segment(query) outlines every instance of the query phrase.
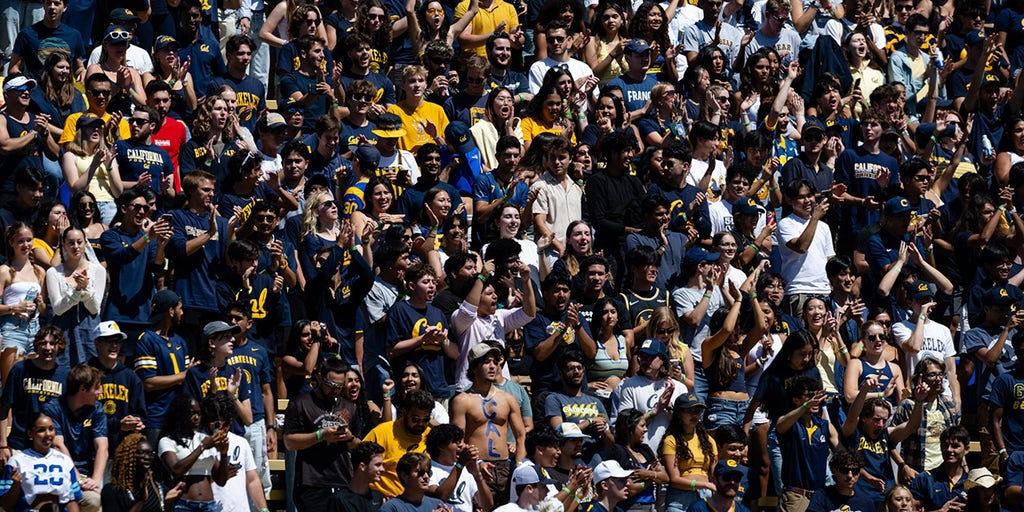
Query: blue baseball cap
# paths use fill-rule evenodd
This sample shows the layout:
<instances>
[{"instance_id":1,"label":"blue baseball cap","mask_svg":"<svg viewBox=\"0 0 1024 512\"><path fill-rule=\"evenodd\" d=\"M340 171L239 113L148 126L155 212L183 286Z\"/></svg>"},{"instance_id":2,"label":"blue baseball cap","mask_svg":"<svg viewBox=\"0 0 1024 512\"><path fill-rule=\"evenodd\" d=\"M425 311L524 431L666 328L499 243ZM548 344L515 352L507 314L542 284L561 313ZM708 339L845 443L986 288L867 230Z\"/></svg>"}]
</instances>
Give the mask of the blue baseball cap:
<instances>
[{"instance_id":1,"label":"blue baseball cap","mask_svg":"<svg viewBox=\"0 0 1024 512\"><path fill-rule=\"evenodd\" d=\"M752 198L739 199L733 206L732 214L735 215L752 215L760 213L760 209L756 201Z\"/></svg>"},{"instance_id":2,"label":"blue baseball cap","mask_svg":"<svg viewBox=\"0 0 1024 512\"><path fill-rule=\"evenodd\" d=\"M668 359L668 352L667 347L664 342L656 338L649 338L644 340L638 350L638 354L644 354L654 356L662 356Z\"/></svg>"},{"instance_id":3,"label":"blue baseball cap","mask_svg":"<svg viewBox=\"0 0 1024 512\"><path fill-rule=\"evenodd\" d=\"M684 265L694 265L706 262L716 262L720 259L720 254L716 252L710 252L701 247L695 247L688 250L685 255L684 260Z\"/></svg>"},{"instance_id":4,"label":"blue baseball cap","mask_svg":"<svg viewBox=\"0 0 1024 512\"><path fill-rule=\"evenodd\" d=\"M886 216L895 216L907 213L913 211L913 208L908 199L904 197L893 197L884 203L884 211Z\"/></svg>"},{"instance_id":5,"label":"blue baseball cap","mask_svg":"<svg viewBox=\"0 0 1024 512\"><path fill-rule=\"evenodd\" d=\"M639 54L651 50L650 46L645 39L635 38L627 42L624 48L624 52L629 53L635 53Z\"/></svg>"},{"instance_id":6,"label":"blue baseball cap","mask_svg":"<svg viewBox=\"0 0 1024 512\"><path fill-rule=\"evenodd\" d=\"M447 126L444 133L445 139L454 149L459 154L465 155L472 151L476 146L470 135L469 126L465 123L461 121L452 121Z\"/></svg>"}]
</instances>

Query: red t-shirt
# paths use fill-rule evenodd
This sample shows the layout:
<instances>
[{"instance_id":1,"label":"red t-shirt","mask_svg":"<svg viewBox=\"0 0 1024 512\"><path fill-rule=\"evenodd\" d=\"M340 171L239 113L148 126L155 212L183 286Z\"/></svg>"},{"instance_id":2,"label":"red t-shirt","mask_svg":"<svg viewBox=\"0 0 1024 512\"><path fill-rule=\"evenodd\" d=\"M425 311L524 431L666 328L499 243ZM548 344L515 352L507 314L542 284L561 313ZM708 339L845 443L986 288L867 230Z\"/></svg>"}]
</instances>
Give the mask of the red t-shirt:
<instances>
[{"instance_id":1,"label":"red t-shirt","mask_svg":"<svg viewBox=\"0 0 1024 512\"><path fill-rule=\"evenodd\" d=\"M178 159L181 147L187 140L186 136L187 130L185 125L182 121L168 117L158 131L152 135L152 143L165 150L169 153L174 167L174 186L177 193L182 191L180 179Z\"/></svg>"}]
</instances>

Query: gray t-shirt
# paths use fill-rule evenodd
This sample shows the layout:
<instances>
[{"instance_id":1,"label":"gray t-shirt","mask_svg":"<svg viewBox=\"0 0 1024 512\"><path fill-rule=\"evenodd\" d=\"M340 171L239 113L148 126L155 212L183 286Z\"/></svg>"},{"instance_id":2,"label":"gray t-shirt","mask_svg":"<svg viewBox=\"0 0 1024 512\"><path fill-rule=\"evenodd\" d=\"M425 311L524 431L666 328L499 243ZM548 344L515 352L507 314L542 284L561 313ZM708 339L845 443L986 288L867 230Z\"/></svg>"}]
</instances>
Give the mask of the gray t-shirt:
<instances>
[{"instance_id":1,"label":"gray t-shirt","mask_svg":"<svg viewBox=\"0 0 1024 512\"><path fill-rule=\"evenodd\" d=\"M688 344L692 351L694 362L702 362L701 344L710 334L709 321L714 312L725 304L720 289L716 286L713 290L705 316L696 327L692 327L680 321L682 341ZM682 287L675 290L672 294L673 307L678 318L694 310L706 291L702 288L694 289L687 287Z\"/></svg>"}]
</instances>

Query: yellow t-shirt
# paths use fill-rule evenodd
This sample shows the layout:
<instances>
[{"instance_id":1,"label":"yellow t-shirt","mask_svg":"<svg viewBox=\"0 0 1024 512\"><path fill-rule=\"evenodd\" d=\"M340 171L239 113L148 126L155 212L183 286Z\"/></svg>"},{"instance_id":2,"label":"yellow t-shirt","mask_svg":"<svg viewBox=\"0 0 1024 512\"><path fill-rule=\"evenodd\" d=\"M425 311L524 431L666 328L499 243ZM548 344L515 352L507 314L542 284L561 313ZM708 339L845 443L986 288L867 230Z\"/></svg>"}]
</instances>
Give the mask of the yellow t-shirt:
<instances>
[{"instance_id":1,"label":"yellow t-shirt","mask_svg":"<svg viewBox=\"0 0 1024 512\"><path fill-rule=\"evenodd\" d=\"M520 126L523 135L522 139L525 141L531 141L538 135L542 133L552 133L560 136L563 132L563 129L558 126L548 128L534 120L532 117L526 117L521 120ZM576 143L575 133L572 131L570 140L574 146Z\"/></svg>"},{"instance_id":2,"label":"yellow t-shirt","mask_svg":"<svg viewBox=\"0 0 1024 512\"><path fill-rule=\"evenodd\" d=\"M469 25L470 33L476 35L489 34L493 32L501 22L505 22L504 32L509 32L519 24L517 12L511 4L503 0L494 0L489 8L479 7L477 13ZM464 59L474 54L486 58L486 45L484 41L477 44L462 43ZM454 13L454 20L458 20L467 13L469 6L469 0L464 0L456 6Z\"/></svg>"},{"instance_id":3,"label":"yellow t-shirt","mask_svg":"<svg viewBox=\"0 0 1024 512\"><path fill-rule=\"evenodd\" d=\"M405 131L405 135L399 139L399 148L415 154L418 148L424 144L434 142L433 138L426 132L424 126L430 120L436 127L437 135L442 137L449 121L442 107L436 104L424 100L421 105L414 109L404 102L399 102L388 107L388 111L397 115L402 119L402 127Z\"/></svg>"},{"instance_id":4,"label":"yellow t-shirt","mask_svg":"<svg viewBox=\"0 0 1024 512\"><path fill-rule=\"evenodd\" d=\"M380 424L369 432L363 440L375 442L383 447L385 451L383 455L385 471L381 476L381 480L370 484L371 488L378 491L390 498L397 496L402 493L404 488L397 477L397 463L402 456L409 452L425 452L426 448L425 440L430 430L428 426L420 437L406 432L401 421L392 421Z\"/></svg>"},{"instance_id":5,"label":"yellow t-shirt","mask_svg":"<svg viewBox=\"0 0 1024 512\"><path fill-rule=\"evenodd\" d=\"M77 127L76 125L77 121L85 112L79 112L68 115L61 136L57 144L63 145L72 141L76 135ZM119 124L119 134L122 141L131 138L130 128L126 120L122 118ZM111 117L111 113L106 113L102 116L103 122L108 122Z\"/></svg>"},{"instance_id":6,"label":"yellow t-shirt","mask_svg":"<svg viewBox=\"0 0 1024 512\"><path fill-rule=\"evenodd\" d=\"M693 435L687 442L692 458L688 459L676 458L676 462L681 476L696 475L702 475L706 477L710 477L712 459L705 456L701 450L699 441L697 436ZM666 435L663 439L660 452L661 456L677 454L677 438L673 435ZM717 445L713 439L709 439L712 448L713 458L717 453Z\"/></svg>"}]
</instances>

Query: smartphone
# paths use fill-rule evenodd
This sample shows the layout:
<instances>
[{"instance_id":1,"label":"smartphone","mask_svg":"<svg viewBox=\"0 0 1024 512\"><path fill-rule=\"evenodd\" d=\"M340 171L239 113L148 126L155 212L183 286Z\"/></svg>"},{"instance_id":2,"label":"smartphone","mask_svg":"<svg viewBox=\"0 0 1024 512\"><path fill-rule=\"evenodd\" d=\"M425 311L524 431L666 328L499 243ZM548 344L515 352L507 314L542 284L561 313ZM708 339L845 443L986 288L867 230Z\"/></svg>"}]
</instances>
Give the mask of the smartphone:
<instances>
[{"instance_id":1,"label":"smartphone","mask_svg":"<svg viewBox=\"0 0 1024 512\"><path fill-rule=\"evenodd\" d=\"M851 89L851 94L852 92L852 91L858 89L860 85L861 81L861 79L859 78L855 80Z\"/></svg>"},{"instance_id":2,"label":"smartphone","mask_svg":"<svg viewBox=\"0 0 1024 512\"><path fill-rule=\"evenodd\" d=\"M681 371L682 369L682 363L681 359L671 359L669 364L673 367L678 367Z\"/></svg>"},{"instance_id":3,"label":"smartphone","mask_svg":"<svg viewBox=\"0 0 1024 512\"><path fill-rule=\"evenodd\" d=\"M170 214L164 213L166 214L161 215L160 219L159 220L164 222L168 224L171 224L173 220L173 216Z\"/></svg>"},{"instance_id":4,"label":"smartphone","mask_svg":"<svg viewBox=\"0 0 1024 512\"><path fill-rule=\"evenodd\" d=\"M241 464L236 462L237 463L229 463L228 467L229 471L233 471L238 470L241 468Z\"/></svg>"}]
</instances>

